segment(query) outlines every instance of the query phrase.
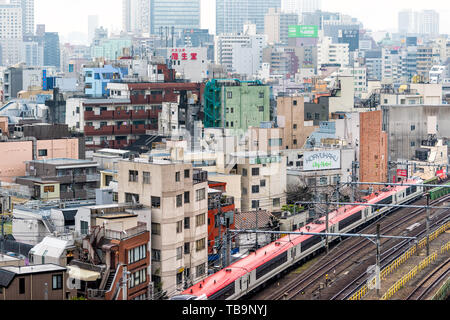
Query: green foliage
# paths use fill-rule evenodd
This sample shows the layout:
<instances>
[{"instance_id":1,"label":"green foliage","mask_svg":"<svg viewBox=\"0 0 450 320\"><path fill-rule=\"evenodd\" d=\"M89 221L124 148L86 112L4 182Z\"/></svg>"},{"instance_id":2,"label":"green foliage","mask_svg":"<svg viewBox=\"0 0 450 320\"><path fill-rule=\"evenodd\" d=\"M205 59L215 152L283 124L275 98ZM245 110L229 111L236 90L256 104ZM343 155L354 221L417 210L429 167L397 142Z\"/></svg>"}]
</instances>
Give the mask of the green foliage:
<instances>
[{"instance_id":1,"label":"green foliage","mask_svg":"<svg viewBox=\"0 0 450 320\"><path fill-rule=\"evenodd\" d=\"M290 211L288 212L294 213L294 210L297 213L304 211L306 209L302 206L294 205L285 205L282 207L282 211Z\"/></svg>"}]
</instances>

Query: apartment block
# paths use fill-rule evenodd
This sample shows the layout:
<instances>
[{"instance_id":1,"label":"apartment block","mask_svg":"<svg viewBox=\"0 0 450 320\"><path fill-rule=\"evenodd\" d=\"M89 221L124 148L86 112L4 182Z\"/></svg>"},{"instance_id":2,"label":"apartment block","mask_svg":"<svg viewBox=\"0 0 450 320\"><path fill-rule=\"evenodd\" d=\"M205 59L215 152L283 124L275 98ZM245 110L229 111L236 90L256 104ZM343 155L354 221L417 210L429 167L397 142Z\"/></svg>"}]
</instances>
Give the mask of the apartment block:
<instances>
[{"instance_id":1,"label":"apartment block","mask_svg":"<svg viewBox=\"0 0 450 320\"><path fill-rule=\"evenodd\" d=\"M188 164L154 159L150 157L148 159L140 158L119 161L118 169L119 203L135 201L151 208L152 212L152 233L151 237L152 251L152 280L157 288L166 292L170 296L180 292L191 284L195 283L205 278L207 274L208 244L208 188L207 173L193 168L192 164Z\"/></svg>"}]
</instances>

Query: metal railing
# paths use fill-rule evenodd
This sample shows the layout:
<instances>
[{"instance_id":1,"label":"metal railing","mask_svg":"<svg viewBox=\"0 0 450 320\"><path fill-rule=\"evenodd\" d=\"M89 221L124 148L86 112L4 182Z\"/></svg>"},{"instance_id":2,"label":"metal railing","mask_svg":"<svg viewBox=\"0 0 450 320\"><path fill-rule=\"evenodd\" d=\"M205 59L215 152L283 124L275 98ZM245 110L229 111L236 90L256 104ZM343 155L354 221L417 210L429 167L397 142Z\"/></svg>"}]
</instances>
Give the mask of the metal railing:
<instances>
[{"instance_id":1,"label":"metal railing","mask_svg":"<svg viewBox=\"0 0 450 320\"><path fill-rule=\"evenodd\" d=\"M145 224L141 223L141 224L134 228L129 229L124 231L118 231L105 229L105 238L113 240L123 240L131 238L135 236L143 233L147 231L147 224Z\"/></svg>"}]
</instances>

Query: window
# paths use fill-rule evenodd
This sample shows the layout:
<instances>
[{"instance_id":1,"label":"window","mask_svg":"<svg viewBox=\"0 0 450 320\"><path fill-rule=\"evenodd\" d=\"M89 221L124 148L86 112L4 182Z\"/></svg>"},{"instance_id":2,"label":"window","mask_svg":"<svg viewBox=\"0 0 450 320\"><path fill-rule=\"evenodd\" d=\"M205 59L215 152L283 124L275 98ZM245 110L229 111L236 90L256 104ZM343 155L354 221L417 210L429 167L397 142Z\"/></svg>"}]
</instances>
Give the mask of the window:
<instances>
[{"instance_id":1,"label":"window","mask_svg":"<svg viewBox=\"0 0 450 320\"><path fill-rule=\"evenodd\" d=\"M184 173L184 178L188 179L189 177L190 179L190 170L185 170Z\"/></svg>"},{"instance_id":2,"label":"window","mask_svg":"<svg viewBox=\"0 0 450 320\"><path fill-rule=\"evenodd\" d=\"M264 106L259 106L259 108L258 106L259 112L264 112Z\"/></svg>"},{"instance_id":3,"label":"window","mask_svg":"<svg viewBox=\"0 0 450 320\"><path fill-rule=\"evenodd\" d=\"M252 186L252 193L255 194L259 193L260 189L260 186L258 185L254 185L256 186Z\"/></svg>"},{"instance_id":4,"label":"window","mask_svg":"<svg viewBox=\"0 0 450 320\"><path fill-rule=\"evenodd\" d=\"M415 145L416 145L414 141L411 142L411 147L415 147Z\"/></svg>"},{"instance_id":5,"label":"window","mask_svg":"<svg viewBox=\"0 0 450 320\"><path fill-rule=\"evenodd\" d=\"M81 227L80 225L81 230L81 234L86 235L87 235L89 230L87 229L89 229L88 222L84 221L80 221Z\"/></svg>"},{"instance_id":6,"label":"window","mask_svg":"<svg viewBox=\"0 0 450 320\"><path fill-rule=\"evenodd\" d=\"M143 183L146 184L150 184L150 172L143 172Z\"/></svg>"},{"instance_id":7,"label":"window","mask_svg":"<svg viewBox=\"0 0 450 320\"><path fill-rule=\"evenodd\" d=\"M152 249L152 261L158 262L161 261L161 251L159 250Z\"/></svg>"},{"instance_id":8,"label":"window","mask_svg":"<svg viewBox=\"0 0 450 320\"><path fill-rule=\"evenodd\" d=\"M205 275L206 271L205 264L202 264L196 267L196 273L197 277L201 277L201 276Z\"/></svg>"},{"instance_id":9,"label":"window","mask_svg":"<svg viewBox=\"0 0 450 320\"><path fill-rule=\"evenodd\" d=\"M160 208L161 206L161 198L159 197L151 197L151 200L152 208Z\"/></svg>"},{"instance_id":10,"label":"window","mask_svg":"<svg viewBox=\"0 0 450 320\"><path fill-rule=\"evenodd\" d=\"M183 195L178 195L176 198L176 204L177 208L182 207L183 205Z\"/></svg>"},{"instance_id":11,"label":"window","mask_svg":"<svg viewBox=\"0 0 450 320\"><path fill-rule=\"evenodd\" d=\"M294 100L293 103L294 106L297 106L298 104L297 100Z\"/></svg>"},{"instance_id":12,"label":"window","mask_svg":"<svg viewBox=\"0 0 450 320\"><path fill-rule=\"evenodd\" d=\"M175 180L176 182L180 182L181 180L181 176L180 172L176 172L175 176Z\"/></svg>"},{"instance_id":13,"label":"window","mask_svg":"<svg viewBox=\"0 0 450 320\"><path fill-rule=\"evenodd\" d=\"M233 93L231 92L227 92L227 99L232 99L233 97Z\"/></svg>"},{"instance_id":14,"label":"window","mask_svg":"<svg viewBox=\"0 0 450 320\"><path fill-rule=\"evenodd\" d=\"M129 182L138 182L138 173L139 175L138 171L134 171L130 170L129 173Z\"/></svg>"},{"instance_id":15,"label":"window","mask_svg":"<svg viewBox=\"0 0 450 320\"><path fill-rule=\"evenodd\" d=\"M206 193L205 189L199 189L201 190L196 190L196 201L198 202L206 199Z\"/></svg>"},{"instance_id":16,"label":"window","mask_svg":"<svg viewBox=\"0 0 450 320\"><path fill-rule=\"evenodd\" d=\"M138 262L147 258L147 245L141 245L141 246L128 250L128 264L132 264Z\"/></svg>"},{"instance_id":17,"label":"window","mask_svg":"<svg viewBox=\"0 0 450 320\"><path fill-rule=\"evenodd\" d=\"M25 278L20 278L19 281L19 294L25 294Z\"/></svg>"},{"instance_id":18,"label":"window","mask_svg":"<svg viewBox=\"0 0 450 320\"><path fill-rule=\"evenodd\" d=\"M415 125L411 125L411 131L415 131Z\"/></svg>"},{"instance_id":19,"label":"window","mask_svg":"<svg viewBox=\"0 0 450 320\"><path fill-rule=\"evenodd\" d=\"M281 204L280 198L276 198L274 199L273 200L273 207L280 207L280 203Z\"/></svg>"},{"instance_id":20,"label":"window","mask_svg":"<svg viewBox=\"0 0 450 320\"><path fill-rule=\"evenodd\" d=\"M183 281L183 273L181 272L182 273L177 273L176 280L177 285L181 285Z\"/></svg>"},{"instance_id":21,"label":"window","mask_svg":"<svg viewBox=\"0 0 450 320\"><path fill-rule=\"evenodd\" d=\"M186 229L190 229L190 218L188 217L184 219L184 228Z\"/></svg>"},{"instance_id":22,"label":"window","mask_svg":"<svg viewBox=\"0 0 450 320\"><path fill-rule=\"evenodd\" d=\"M176 250L176 260L182 260L183 254L183 247L178 247Z\"/></svg>"},{"instance_id":23,"label":"window","mask_svg":"<svg viewBox=\"0 0 450 320\"><path fill-rule=\"evenodd\" d=\"M198 227L204 225L206 222L206 215L204 212L203 214L197 215L196 218L196 226Z\"/></svg>"},{"instance_id":24,"label":"window","mask_svg":"<svg viewBox=\"0 0 450 320\"><path fill-rule=\"evenodd\" d=\"M189 204L190 202L190 192L185 192L184 195L184 202L185 204Z\"/></svg>"},{"instance_id":25,"label":"window","mask_svg":"<svg viewBox=\"0 0 450 320\"><path fill-rule=\"evenodd\" d=\"M259 92L259 98L262 99L263 99L265 95L264 92Z\"/></svg>"},{"instance_id":26,"label":"window","mask_svg":"<svg viewBox=\"0 0 450 320\"><path fill-rule=\"evenodd\" d=\"M297 145L298 143L298 141L294 139L293 142L294 145Z\"/></svg>"},{"instance_id":27,"label":"window","mask_svg":"<svg viewBox=\"0 0 450 320\"><path fill-rule=\"evenodd\" d=\"M259 209L260 205L259 207L259 200L253 200L252 203L252 209Z\"/></svg>"},{"instance_id":28,"label":"window","mask_svg":"<svg viewBox=\"0 0 450 320\"><path fill-rule=\"evenodd\" d=\"M185 243L184 246L184 254L190 254L190 243Z\"/></svg>"},{"instance_id":29,"label":"window","mask_svg":"<svg viewBox=\"0 0 450 320\"><path fill-rule=\"evenodd\" d=\"M59 275L53 275L52 278L52 290L60 290L62 289L63 275L61 274L57 274Z\"/></svg>"},{"instance_id":30,"label":"window","mask_svg":"<svg viewBox=\"0 0 450 320\"><path fill-rule=\"evenodd\" d=\"M248 193L248 192L247 188L243 188L242 190L242 194L245 195L249 194Z\"/></svg>"},{"instance_id":31,"label":"window","mask_svg":"<svg viewBox=\"0 0 450 320\"><path fill-rule=\"evenodd\" d=\"M205 245L206 241L205 239L201 239L201 240L196 241L196 252L201 251L205 249Z\"/></svg>"},{"instance_id":32,"label":"window","mask_svg":"<svg viewBox=\"0 0 450 320\"><path fill-rule=\"evenodd\" d=\"M51 193L55 192L55 186L44 186L44 193Z\"/></svg>"},{"instance_id":33,"label":"window","mask_svg":"<svg viewBox=\"0 0 450 320\"><path fill-rule=\"evenodd\" d=\"M248 173L247 169L242 169L242 176L246 177L248 174Z\"/></svg>"},{"instance_id":34,"label":"window","mask_svg":"<svg viewBox=\"0 0 450 320\"><path fill-rule=\"evenodd\" d=\"M178 221L176 224L176 232L178 233L182 233L183 229L183 221Z\"/></svg>"},{"instance_id":35,"label":"window","mask_svg":"<svg viewBox=\"0 0 450 320\"><path fill-rule=\"evenodd\" d=\"M139 203L139 195L135 194L125 193L125 202L128 203Z\"/></svg>"},{"instance_id":36,"label":"window","mask_svg":"<svg viewBox=\"0 0 450 320\"><path fill-rule=\"evenodd\" d=\"M298 129L297 128L297 124L294 124L293 127L294 130Z\"/></svg>"},{"instance_id":37,"label":"window","mask_svg":"<svg viewBox=\"0 0 450 320\"><path fill-rule=\"evenodd\" d=\"M321 177L320 180L320 185L327 185L328 183L328 178L326 177Z\"/></svg>"},{"instance_id":38,"label":"window","mask_svg":"<svg viewBox=\"0 0 450 320\"><path fill-rule=\"evenodd\" d=\"M260 172L259 168L252 168L252 176L259 176Z\"/></svg>"},{"instance_id":39,"label":"window","mask_svg":"<svg viewBox=\"0 0 450 320\"><path fill-rule=\"evenodd\" d=\"M157 223L152 223L152 235L161 235L161 225Z\"/></svg>"},{"instance_id":40,"label":"window","mask_svg":"<svg viewBox=\"0 0 450 320\"><path fill-rule=\"evenodd\" d=\"M129 288L133 288L137 286L146 282L146 278L147 274L146 269L142 269L132 274L128 285Z\"/></svg>"},{"instance_id":41,"label":"window","mask_svg":"<svg viewBox=\"0 0 450 320\"><path fill-rule=\"evenodd\" d=\"M38 150L38 154L40 157L47 156L48 154L48 150L46 149L40 149L42 150Z\"/></svg>"},{"instance_id":42,"label":"window","mask_svg":"<svg viewBox=\"0 0 450 320\"><path fill-rule=\"evenodd\" d=\"M266 187L266 180L261 180L260 183L260 187Z\"/></svg>"}]
</instances>

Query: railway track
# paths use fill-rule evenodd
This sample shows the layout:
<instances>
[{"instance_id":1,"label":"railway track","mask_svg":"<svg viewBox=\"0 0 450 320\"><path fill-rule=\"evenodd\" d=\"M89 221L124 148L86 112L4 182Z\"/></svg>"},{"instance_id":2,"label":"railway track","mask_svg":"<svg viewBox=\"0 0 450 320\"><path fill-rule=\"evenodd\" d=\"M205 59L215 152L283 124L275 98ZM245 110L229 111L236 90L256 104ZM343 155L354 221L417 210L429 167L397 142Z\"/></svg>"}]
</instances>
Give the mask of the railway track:
<instances>
[{"instance_id":1,"label":"railway track","mask_svg":"<svg viewBox=\"0 0 450 320\"><path fill-rule=\"evenodd\" d=\"M430 294L431 294L434 289L444 281L450 277L450 258L436 268L423 279L419 285L410 294L405 300L424 300Z\"/></svg>"},{"instance_id":2,"label":"railway track","mask_svg":"<svg viewBox=\"0 0 450 320\"><path fill-rule=\"evenodd\" d=\"M365 239L351 238L343 241L331 250L328 255L323 258L312 266L305 272L286 284L278 288L271 287L271 292L262 295L256 294L258 300L291 300L297 298L300 300L316 295L315 294L326 279L326 275L332 275L334 279L328 278L329 282L325 284L330 286L338 283L350 274L355 275L354 279L351 283L339 284L342 289L337 293L330 294L327 298L331 298L339 299L340 296L347 295L346 292L353 292L355 287L359 286L362 280L366 275L367 267L375 263L375 257L373 254L373 244ZM423 218L425 210L421 208L409 213L407 209L401 209L395 212L395 215L383 216L378 218L377 222L383 222L381 230L382 234L402 233L409 224L418 224ZM383 247L389 243L391 248L387 249L382 252L382 263L391 259L404 247L410 245L409 241L386 240L381 242ZM363 233L374 233L376 223L374 223L363 229ZM442 203L450 199L450 195L432 202L433 206ZM408 236L415 236L422 231L416 228L415 232L410 232ZM414 203L426 205L424 199L420 199Z\"/></svg>"}]
</instances>

